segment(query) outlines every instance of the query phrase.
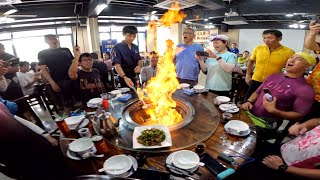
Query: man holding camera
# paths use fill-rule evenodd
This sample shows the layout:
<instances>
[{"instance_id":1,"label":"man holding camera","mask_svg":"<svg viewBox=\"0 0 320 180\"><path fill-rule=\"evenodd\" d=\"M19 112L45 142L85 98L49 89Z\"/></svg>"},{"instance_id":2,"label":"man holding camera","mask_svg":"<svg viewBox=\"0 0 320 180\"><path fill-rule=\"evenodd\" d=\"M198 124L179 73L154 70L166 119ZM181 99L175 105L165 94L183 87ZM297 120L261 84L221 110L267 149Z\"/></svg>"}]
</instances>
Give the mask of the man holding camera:
<instances>
[{"instance_id":1,"label":"man holding camera","mask_svg":"<svg viewBox=\"0 0 320 180\"><path fill-rule=\"evenodd\" d=\"M16 57L10 54L5 52L5 48L3 44L1 42L0 45L0 60L7 61Z\"/></svg>"}]
</instances>

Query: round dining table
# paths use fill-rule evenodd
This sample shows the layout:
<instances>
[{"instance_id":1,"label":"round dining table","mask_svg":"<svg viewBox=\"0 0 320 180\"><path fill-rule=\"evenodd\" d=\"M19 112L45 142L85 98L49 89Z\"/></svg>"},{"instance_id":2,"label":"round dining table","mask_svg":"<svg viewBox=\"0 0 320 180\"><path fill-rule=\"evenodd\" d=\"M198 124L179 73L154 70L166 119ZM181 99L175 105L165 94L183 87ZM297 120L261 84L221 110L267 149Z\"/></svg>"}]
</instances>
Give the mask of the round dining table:
<instances>
[{"instance_id":1,"label":"round dining table","mask_svg":"<svg viewBox=\"0 0 320 180\"><path fill-rule=\"evenodd\" d=\"M191 96L184 94L182 90L178 90L175 94L179 94L177 95L194 106L196 110L194 118L200 123L205 124L202 126L206 126L206 122L211 125L206 128L212 128L212 133L206 136L203 136L189 146L186 146L174 149L172 148L167 151L163 151L159 150L152 153L129 148L115 144L111 139L105 138L109 150L103 158L93 157L81 160L73 160L67 157L66 153L68 149L68 144L72 142L72 139L60 137L60 146L62 153L66 156L66 160L72 169L80 175L90 175L88 174L104 175L97 170L102 168L105 160L114 155L123 154L130 155L137 158L141 158L142 154L145 158L139 162L139 168L164 172L169 173L174 177L175 176L166 166L166 159L170 153L180 150L190 150L195 152L196 144L203 142L205 145L205 152L210 155L226 167L230 167L236 170L236 166L228 164L218 159L217 158L220 153L223 153L234 158L236 164L241 164L248 158L251 156L255 149L257 139L257 135L253 123L247 115L245 111L241 110L237 113L233 113L231 120L239 120L248 124L251 131L247 136L235 136L227 133L224 128L224 124L222 121L222 111L213 103L216 95L210 92L206 93L190 95ZM200 167L195 174L202 179L217 179L206 167ZM187 139L192 138L197 135L197 130L184 136ZM95 135L91 121L88 125L92 135ZM180 129L187 129L194 126L196 126L191 123ZM122 114L116 111L109 110L115 114ZM114 108L114 104L109 104L109 108ZM170 133L179 133L179 129ZM93 111L96 109L87 109L87 111ZM180 141L184 141L184 139L180 139Z\"/></svg>"}]
</instances>

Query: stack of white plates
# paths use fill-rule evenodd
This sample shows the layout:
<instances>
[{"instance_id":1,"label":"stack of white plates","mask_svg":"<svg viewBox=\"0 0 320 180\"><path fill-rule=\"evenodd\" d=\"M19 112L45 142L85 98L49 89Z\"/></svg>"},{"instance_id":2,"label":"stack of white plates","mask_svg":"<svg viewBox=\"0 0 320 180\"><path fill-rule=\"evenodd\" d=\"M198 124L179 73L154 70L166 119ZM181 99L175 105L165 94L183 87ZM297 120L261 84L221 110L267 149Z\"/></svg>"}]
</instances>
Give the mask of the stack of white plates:
<instances>
[{"instance_id":1,"label":"stack of white plates","mask_svg":"<svg viewBox=\"0 0 320 180\"><path fill-rule=\"evenodd\" d=\"M233 120L229 121L226 125L225 123L224 129L229 133L236 136L246 136L250 133L250 129L248 125L244 122L239 120Z\"/></svg>"},{"instance_id":2,"label":"stack of white plates","mask_svg":"<svg viewBox=\"0 0 320 180\"><path fill-rule=\"evenodd\" d=\"M232 113L236 113L240 110L239 109L236 105L237 104L230 103L232 104L223 104L219 105L219 109L225 112Z\"/></svg>"},{"instance_id":3,"label":"stack of white plates","mask_svg":"<svg viewBox=\"0 0 320 180\"><path fill-rule=\"evenodd\" d=\"M109 158L104 162L103 169L106 174L113 177L127 177L131 175L137 170L138 166L138 164L135 158L129 155L116 155Z\"/></svg>"}]
</instances>

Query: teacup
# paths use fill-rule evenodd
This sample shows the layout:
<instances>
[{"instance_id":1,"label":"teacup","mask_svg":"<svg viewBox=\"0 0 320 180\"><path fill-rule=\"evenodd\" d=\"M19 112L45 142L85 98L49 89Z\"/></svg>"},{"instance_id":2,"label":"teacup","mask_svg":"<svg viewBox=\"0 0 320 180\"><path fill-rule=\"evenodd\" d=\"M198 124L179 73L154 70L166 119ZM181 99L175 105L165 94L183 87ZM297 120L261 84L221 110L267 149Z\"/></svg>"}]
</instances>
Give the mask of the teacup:
<instances>
[{"instance_id":1,"label":"teacup","mask_svg":"<svg viewBox=\"0 0 320 180\"><path fill-rule=\"evenodd\" d=\"M222 114L223 120L222 121L224 124L228 122L232 117L232 114L227 112L225 112Z\"/></svg>"},{"instance_id":2,"label":"teacup","mask_svg":"<svg viewBox=\"0 0 320 180\"><path fill-rule=\"evenodd\" d=\"M216 105L220 105L221 103L221 101L220 101L215 98L214 101L215 106Z\"/></svg>"},{"instance_id":3,"label":"teacup","mask_svg":"<svg viewBox=\"0 0 320 180\"><path fill-rule=\"evenodd\" d=\"M84 137L75 140L69 144L69 150L70 150L80 156L83 157L88 153L95 153L96 151L96 149L93 142L90 138Z\"/></svg>"},{"instance_id":4,"label":"teacup","mask_svg":"<svg viewBox=\"0 0 320 180\"><path fill-rule=\"evenodd\" d=\"M79 135L82 137L89 137L90 139L91 135L90 130L87 128L82 128L78 130Z\"/></svg>"}]
</instances>

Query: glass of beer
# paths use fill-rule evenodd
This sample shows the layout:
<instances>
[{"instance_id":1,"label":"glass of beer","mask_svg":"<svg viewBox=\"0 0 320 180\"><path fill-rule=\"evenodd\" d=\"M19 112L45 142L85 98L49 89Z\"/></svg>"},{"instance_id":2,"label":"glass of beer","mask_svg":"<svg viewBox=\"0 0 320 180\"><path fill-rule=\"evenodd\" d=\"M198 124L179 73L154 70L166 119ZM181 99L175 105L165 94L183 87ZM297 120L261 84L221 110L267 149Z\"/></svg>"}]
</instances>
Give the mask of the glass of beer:
<instances>
[{"instance_id":1,"label":"glass of beer","mask_svg":"<svg viewBox=\"0 0 320 180\"><path fill-rule=\"evenodd\" d=\"M64 136L68 136L70 134L70 130L68 126L63 118L56 118L55 121L59 129L64 135Z\"/></svg>"},{"instance_id":2,"label":"glass of beer","mask_svg":"<svg viewBox=\"0 0 320 180\"><path fill-rule=\"evenodd\" d=\"M97 150L97 153L100 154L105 154L109 152L109 150L106 143L105 142L105 141L102 136L98 135L95 135L91 137L92 141L93 141L95 146Z\"/></svg>"}]
</instances>

